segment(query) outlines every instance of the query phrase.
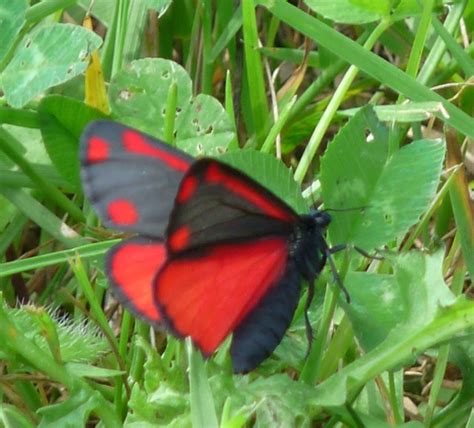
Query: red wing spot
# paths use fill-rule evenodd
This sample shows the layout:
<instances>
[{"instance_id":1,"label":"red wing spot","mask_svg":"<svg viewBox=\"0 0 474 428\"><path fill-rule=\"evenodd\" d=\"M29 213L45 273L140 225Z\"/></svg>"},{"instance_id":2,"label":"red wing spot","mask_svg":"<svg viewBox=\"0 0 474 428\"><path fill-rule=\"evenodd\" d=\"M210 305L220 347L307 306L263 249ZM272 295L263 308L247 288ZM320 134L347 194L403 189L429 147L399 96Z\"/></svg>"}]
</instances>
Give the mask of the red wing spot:
<instances>
[{"instance_id":1,"label":"red wing spot","mask_svg":"<svg viewBox=\"0 0 474 428\"><path fill-rule=\"evenodd\" d=\"M198 179L194 176L190 176L185 178L181 184L181 186L178 194L176 199L178 203L183 203L187 201L192 195L196 189L199 183Z\"/></svg>"},{"instance_id":2,"label":"red wing spot","mask_svg":"<svg viewBox=\"0 0 474 428\"><path fill-rule=\"evenodd\" d=\"M87 148L87 161L91 163L98 163L103 162L107 160L109 156L109 143L105 140L95 136L90 138Z\"/></svg>"},{"instance_id":3,"label":"red wing spot","mask_svg":"<svg viewBox=\"0 0 474 428\"><path fill-rule=\"evenodd\" d=\"M159 322L161 318L159 311L154 302L153 291L152 285L156 274L163 264L166 259L166 251L164 245L160 243L153 243L147 244L126 242L116 247L112 254L109 274L117 291L122 298L122 303L149 321L154 322Z\"/></svg>"},{"instance_id":4,"label":"red wing spot","mask_svg":"<svg viewBox=\"0 0 474 428\"><path fill-rule=\"evenodd\" d=\"M118 225L133 225L138 221L139 217L136 207L133 203L125 199L117 199L109 203L108 208L108 213L109 219L113 222Z\"/></svg>"},{"instance_id":5,"label":"red wing spot","mask_svg":"<svg viewBox=\"0 0 474 428\"><path fill-rule=\"evenodd\" d=\"M189 241L190 235L190 229L186 226L182 226L174 232L172 234L168 239L168 244L170 249L175 252L181 250L186 247Z\"/></svg>"},{"instance_id":6,"label":"red wing spot","mask_svg":"<svg viewBox=\"0 0 474 428\"><path fill-rule=\"evenodd\" d=\"M258 207L267 215L286 221L293 221L293 215L288 211L274 204L263 194L241 180L222 171L217 164L210 164L207 169L205 175L205 181L219 184L225 187L230 191L237 194Z\"/></svg>"},{"instance_id":7,"label":"red wing spot","mask_svg":"<svg viewBox=\"0 0 474 428\"><path fill-rule=\"evenodd\" d=\"M166 164L168 167L185 172L189 169L189 163L175 155L172 154L153 145L141 134L132 130L127 129L123 133L123 142L125 149L129 152L151 157L158 159Z\"/></svg>"}]
</instances>

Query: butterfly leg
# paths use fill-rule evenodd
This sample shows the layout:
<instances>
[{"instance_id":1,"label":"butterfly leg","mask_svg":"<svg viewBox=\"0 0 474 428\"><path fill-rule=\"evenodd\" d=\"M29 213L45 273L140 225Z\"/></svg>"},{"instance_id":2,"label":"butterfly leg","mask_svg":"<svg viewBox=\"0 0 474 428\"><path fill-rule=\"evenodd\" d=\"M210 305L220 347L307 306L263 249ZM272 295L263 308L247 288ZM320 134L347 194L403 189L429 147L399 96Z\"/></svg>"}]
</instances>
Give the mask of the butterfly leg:
<instances>
[{"instance_id":1,"label":"butterfly leg","mask_svg":"<svg viewBox=\"0 0 474 428\"><path fill-rule=\"evenodd\" d=\"M346 246L344 244L342 249L340 245L332 248L326 247L324 253L326 257L333 275L334 280L337 284L343 293L347 302L350 303L350 298L349 294L342 281L337 271L332 255L335 252L343 250ZM336 249L336 251L332 250Z\"/></svg>"},{"instance_id":2,"label":"butterfly leg","mask_svg":"<svg viewBox=\"0 0 474 428\"><path fill-rule=\"evenodd\" d=\"M329 248L330 253L333 254L346 249L349 247L353 248L356 251L363 256L369 259L383 260L383 257L379 256L371 255L367 252L361 248L356 246L351 246L348 244L340 244Z\"/></svg>"},{"instance_id":3,"label":"butterfly leg","mask_svg":"<svg viewBox=\"0 0 474 428\"><path fill-rule=\"evenodd\" d=\"M309 281L307 298L305 304L304 310L305 324L306 335L308 343L307 351L306 352L305 359L308 357L312 346L313 338L313 331L311 323L309 319L308 312L312 301L314 296L314 281Z\"/></svg>"},{"instance_id":4,"label":"butterfly leg","mask_svg":"<svg viewBox=\"0 0 474 428\"><path fill-rule=\"evenodd\" d=\"M349 294L342 281L337 271L336 267L332 258L332 254L339 252L348 248L349 244L340 244L329 248L328 246L325 250L325 254L333 275L334 280L338 285L342 291L345 296L347 303L350 303L350 298ZM361 248L353 245L354 250L363 256L370 259L383 260L383 258L381 257L371 255Z\"/></svg>"}]
</instances>

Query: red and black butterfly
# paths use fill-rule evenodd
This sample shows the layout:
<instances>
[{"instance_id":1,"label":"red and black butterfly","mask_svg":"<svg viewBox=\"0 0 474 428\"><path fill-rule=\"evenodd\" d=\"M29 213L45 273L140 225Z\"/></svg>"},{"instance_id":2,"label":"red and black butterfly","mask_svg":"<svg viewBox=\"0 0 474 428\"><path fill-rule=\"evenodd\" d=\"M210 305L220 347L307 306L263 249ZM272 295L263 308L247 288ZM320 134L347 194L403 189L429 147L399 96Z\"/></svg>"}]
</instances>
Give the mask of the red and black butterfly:
<instances>
[{"instance_id":1,"label":"red and black butterfly","mask_svg":"<svg viewBox=\"0 0 474 428\"><path fill-rule=\"evenodd\" d=\"M190 336L194 344L207 356L211 355L229 334L233 334L231 352L234 372L246 372L252 370L271 354L283 337L293 317L299 298L302 279L313 282L330 257L330 250L323 235L330 221L329 213L316 210L307 215L299 215L284 202L245 174L217 160L208 158L197 160L174 148L140 132L110 121L98 121L89 125L82 135L80 152L82 182L86 194L105 225L120 230L136 232L138 237L126 240L111 249L107 257L106 270L113 289L122 304L133 313L155 326L162 325L178 337Z\"/></svg>"}]
</instances>

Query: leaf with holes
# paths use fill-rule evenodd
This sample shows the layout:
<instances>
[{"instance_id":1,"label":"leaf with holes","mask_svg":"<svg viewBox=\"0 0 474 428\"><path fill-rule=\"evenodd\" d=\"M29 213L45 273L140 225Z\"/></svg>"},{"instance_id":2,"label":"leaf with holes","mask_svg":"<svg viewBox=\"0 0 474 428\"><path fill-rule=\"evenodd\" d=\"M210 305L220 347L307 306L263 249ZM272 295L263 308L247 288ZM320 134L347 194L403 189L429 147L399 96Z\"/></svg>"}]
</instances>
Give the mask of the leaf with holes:
<instances>
[{"instance_id":1,"label":"leaf with holes","mask_svg":"<svg viewBox=\"0 0 474 428\"><path fill-rule=\"evenodd\" d=\"M111 101L111 108L114 115L122 122L158 138L163 139L168 93L171 86L174 82L177 87L177 98L176 109L178 119L182 111L189 105L192 95L192 82L185 69L173 61L157 58L148 58L134 61L124 69L116 74L110 86L109 94Z\"/></svg>"},{"instance_id":2,"label":"leaf with holes","mask_svg":"<svg viewBox=\"0 0 474 428\"><path fill-rule=\"evenodd\" d=\"M194 156L211 155L218 155L224 153L234 137L233 128L227 113L219 102L214 98L208 95L200 94L183 111L176 121L176 132L177 146Z\"/></svg>"},{"instance_id":3,"label":"leaf with holes","mask_svg":"<svg viewBox=\"0 0 474 428\"><path fill-rule=\"evenodd\" d=\"M224 108L215 98L201 94L192 100L192 82L184 68L170 60L160 59L144 59L132 62L130 66L116 75L110 87L111 107L114 115L120 118L120 121L158 138L163 139L168 96L171 85L175 82L177 89L176 116L175 126L176 146L193 155L216 155L224 153L234 137L233 127Z\"/></svg>"},{"instance_id":4,"label":"leaf with holes","mask_svg":"<svg viewBox=\"0 0 474 428\"><path fill-rule=\"evenodd\" d=\"M321 178L325 207L330 208L347 210L333 214L334 219L329 230L332 244L351 243L369 250L383 245L405 233L419 218L432 199L438 184L445 150L443 142L432 140L418 140L388 156L388 134L386 129L377 119L372 107L368 106L357 113L338 134L330 144L321 162Z\"/></svg>"},{"instance_id":5,"label":"leaf with holes","mask_svg":"<svg viewBox=\"0 0 474 428\"><path fill-rule=\"evenodd\" d=\"M21 108L32 99L52 87L69 80L83 72L87 68L89 60L89 53L98 48L103 41L96 34L82 27L69 24L56 24L40 28L30 36L25 37L11 61L3 72L2 77L2 83L6 99L11 106Z\"/></svg>"}]
</instances>

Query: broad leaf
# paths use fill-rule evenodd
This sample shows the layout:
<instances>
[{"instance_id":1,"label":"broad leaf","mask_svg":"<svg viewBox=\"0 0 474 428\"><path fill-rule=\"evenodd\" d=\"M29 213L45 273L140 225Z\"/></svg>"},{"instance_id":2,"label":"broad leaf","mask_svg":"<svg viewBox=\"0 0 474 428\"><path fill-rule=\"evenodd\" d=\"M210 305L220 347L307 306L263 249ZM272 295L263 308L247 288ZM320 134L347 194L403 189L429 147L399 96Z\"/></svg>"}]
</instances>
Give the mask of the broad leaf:
<instances>
[{"instance_id":1,"label":"broad leaf","mask_svg":"<svg viewBox=\"0 0 474 428\"><path fill-rule=\"evenodd\" d=\"M88 67L89 53L98 48L103 41L95 33L77 25L67 24L54 24L54 25L42 27L37 31L26 37L22 42L11 61L2 74L2 83L6 99L11 106L20 108L35 97L52 87L69 80L83 72Z\"/></svg>"},{"instance_id":2,"label":"broad leaf","mask_svg":"<svg viewBox=\"0 0 474 428\"><path fill-rule=\"evenodd\" d=\"M379 20L385 16L388 16L390 9L390 0L379 0L375 2L368 0L305 0L305 3L316 12L326 18L334 21L338 23L355 24L363 24Z\"/></svg>"},{"instance_id":3,"label":"broad leaf","mask_svg":"<svg viewBox=\"0 0 474 428\"><path fill-rule=\"evenodd\" d=\"M80 136L85 126L92 120L106 118L105 114L88 106L81 102L73 99L56 95L44 97L39 106L39 112L41 131L44 143L48 153L53 163L61 175L78 189L80 188L78 149Z\"/></svg>"},{"instance_id":4,"label":"broad leaf","mask_svg":"<svg viewBox=\"0 0 474 428\"><path fill-rule=\"evenodd\" d=\"M13 45L25 22L25 13L28 7L28 2L25 0L17 0L13 2L10 0L0 0L0 62L2 61L9 50Z\"/></svg>"},{"instance_id":5,"label":"broad leaf","mask_svg":"<svg viewBox=\"0 0 474 428\"><path fill-rule=\"evenodd\" d=\"M352 243L362 248L370 249L379 247L404 234L419 218L434 196L439 181L444 153L444 145L440 141L420 140L403 147L392 155L388 154L388 134L385 128L377 119L372 109L367 107L356 114L337 135L330 144L321 162L321 178L325 207L330 209L347 210L333 214L334 220L329 230L332 244Z\"/></svg>"},{"instance_id":6,"label":"broad leaf","mask_svg":"<svg viewBox=\"0 0 474 428\"><path fill-rule=\"evenodd\" d=\"M204 155L210 156L223 154L234 137L233 128L227 113L219 102L214 98L208 95L200 94L181 112L176 122L176 146L196 157Z\"/></svg>"},{"instance_id":7,"label":"broad leaf","mask_svg":"<svg viewBox=\"0 0 474 428\"><path fill-rule=\"evenodd\" d=\"M116 74L110 86L109 95L113 114L126 124L159 138L163 139L168 93L171 85L175 83L178 89L177 93L176 114L178 118L183 110L188 107L192 94L192 85L191 80L184 68L172 61L155 58L150 58L135 61Z\"/></svg>"},{"instance_id":8,"label":"broad leaf","mask_svg":"<svg viewBox=\"0 0 474 428\"><path fill-rule=\"evenodd\" d=\"M179 65L170 60L160 59L145 59L132 62L130 66L116 75L110 89L112 112L127 124L163 140L167 105L168 93L173 82L177 88L177 95L175 125L176 146L195 156L202 155L216 155L224 153L234 137L233 127L222 105L213 97L201 94L192 100L191 81L186 71Z\"/></svg>"}]
</instances>

